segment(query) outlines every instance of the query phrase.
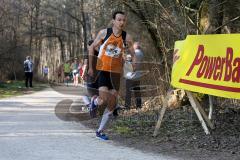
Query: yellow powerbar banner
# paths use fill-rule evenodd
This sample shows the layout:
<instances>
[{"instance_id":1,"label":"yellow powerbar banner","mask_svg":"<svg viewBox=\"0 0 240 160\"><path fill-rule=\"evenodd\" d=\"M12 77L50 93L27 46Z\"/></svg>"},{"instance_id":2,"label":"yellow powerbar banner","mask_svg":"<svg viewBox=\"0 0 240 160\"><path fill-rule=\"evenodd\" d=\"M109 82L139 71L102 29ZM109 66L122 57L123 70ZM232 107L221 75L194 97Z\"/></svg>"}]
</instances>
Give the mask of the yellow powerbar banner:
<instances>
[{"instance_id":1,"label":"yellow powerbar banner","mask_svg":"<svg viewBox=\"0 0 240 160\"><path fill-rule=\"evenodd\" d=\"M228 98L233 98L240 99L240 34L219 34L215 35L188 35L184 41L175 41L174 62L172 70L172 79L171 83L174 87L192 91L197 92Z\"/></svg>"}]
</instances>

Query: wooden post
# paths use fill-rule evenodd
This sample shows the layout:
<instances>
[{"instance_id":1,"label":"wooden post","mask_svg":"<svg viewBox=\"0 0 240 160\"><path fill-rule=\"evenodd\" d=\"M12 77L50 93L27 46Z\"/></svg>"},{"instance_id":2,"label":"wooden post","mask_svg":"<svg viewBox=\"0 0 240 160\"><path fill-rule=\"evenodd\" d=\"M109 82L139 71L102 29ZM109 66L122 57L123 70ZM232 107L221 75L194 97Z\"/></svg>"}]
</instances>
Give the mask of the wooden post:
<instances>
[{"instance_id":1,"label":"wooden post","mask_svg":"<svg viewBox=\"0 0 240 160\"><path fill-rule=\"evenodd\" d=\"M194 110L204 130L206 134L210 134L209 130L206 124L207 123L210 128L213 129L214 129L214 125L213 124L208 117L204 110L201 106L197 99L193 96L192 92L188 91L186 91L186 93L188 97L192 107ZM153 135L155 137L156 137L160 128L165 112L167 108L167 101L165 97L163 96L161 96L162 103L163 105L160 111L160 115L156 124L155 129Z\"/></svg>"},{"instance_id":2,"label":"wooden post","mask_svg":"<svg viewBox=\"0 0 240 160\"><path fill-rule=\"evenodd\" d=\"M213 108L213 100L211 95L209 95L209 113L208 117L211 121L212 118Z\"/></svg>"},{"instance_id":3,"label":"wooden post","mask_svg":"<svg viewBox=\"0 0 240 160\"><path fill-rule=\"evenodd\" d=\"M161 96L162 103L163 105L160 112L160 115L156 124L155 129L153 135L155 138L157 135L162 122L165 112L167 108L167 102L165 98L163 97L165 96Z\"/></svg>"},{"instance_id":4,"label":"wooden post","mask_svg":"<svg viewBox=\"0 0 240 160\"><path fill-rule=\"evenodd\" d=\"M201 112L200 114L199 108L202 108L198 106L200 106L200 105L196 99L195 98L190 91L186 91L187 94L192 107L193 107L194 110L197 115L200 122L206 134L210 134L210 133L206 124L203 118Z\"/></svg>"},{"instance_id":5,"label":"wooden post","mask_svg":"<svg viewBox=\"0 0 240 160\"><path fill-rule=\"evenodd\" d=\"M213 129L214 129L214 125L213 124L208 117L206 113L196 98L192 95L194 102L195 104L196 102L196 106L200 112L204 119L207 123L210 128Z\"/></svg>"}]
</instances>

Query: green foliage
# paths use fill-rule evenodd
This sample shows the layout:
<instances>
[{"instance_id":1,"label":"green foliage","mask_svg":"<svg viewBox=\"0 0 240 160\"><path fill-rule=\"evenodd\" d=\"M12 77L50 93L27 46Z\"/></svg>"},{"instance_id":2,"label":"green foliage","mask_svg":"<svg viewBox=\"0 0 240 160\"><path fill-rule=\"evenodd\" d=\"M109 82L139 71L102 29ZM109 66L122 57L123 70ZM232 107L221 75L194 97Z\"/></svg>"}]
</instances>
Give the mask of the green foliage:
<instances>
[{"instance_id":1,"label":"green foliage","mask_svg":"<svg viewBox=\"0 0 240 160\"><path fill-rule=\"evenodd\" d=\"M140 136L144 134L152 134L152 130L149 130L149 128L151 128L156 125L155 124L156 122L154 118L155 114L150 113L146 114L143 114L121 117L113 123L113 131L117 133L125 136L136 135L136 136L138 135Z\"/></svg>"},{"instance_id":2,"label":"green foliage","mask_svg":"<svg viewBox=\"0 0 240 160\"><path fill-rule=\"evenodd\" d=\"M47 87L47 85L39 83L34 83L34 85L35 85L33 89L29 90L26 89L24 85L24 82L22 81L5 81L7 82L0 83L0 98L5 98L13 96L16 96L28 93L30 93L26 91L31 91L30 94L33 91L38 91L43 89Z\"/></svg>"},{"instance_id":3,"label":"green foliage","mask_svg":"<svg viewBox=\"0 0 240 160\"><path fill-rule=\"evenodd\" d=\"M116 126L115 129L116 133L123 135L130 135L132 133L132 129L128 128L130 127L124 126Z\"/></svg>"},{"instance_id":4,"label":"green foliage","mask_svg":"<svg viewBox=\"0 0 240 160\"><path fill-rule=\"evenodd\" d=\"M114 133L115 131L117 134L126 135L124 136L130 135L134 132L133 131L130 126L135 125L131 123L133 122L129 120L122 120L120 119L116 121L115 122L113 126Z\"/></svg>"}]
</instances>

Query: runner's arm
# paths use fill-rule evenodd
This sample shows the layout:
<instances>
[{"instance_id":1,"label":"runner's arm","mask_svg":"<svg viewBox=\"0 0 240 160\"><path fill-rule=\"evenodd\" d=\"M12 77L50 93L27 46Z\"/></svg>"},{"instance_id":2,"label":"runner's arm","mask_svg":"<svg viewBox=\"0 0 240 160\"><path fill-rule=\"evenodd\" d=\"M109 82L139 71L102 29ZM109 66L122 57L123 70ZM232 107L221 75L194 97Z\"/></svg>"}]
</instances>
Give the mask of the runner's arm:
<instances>
[{"instance_id":1,"label":"runner's arm","mask_svg":"<svg viewBox=\"0 0 240 160\"><path fill-rule=\"evenodd\" d=\"M106 35L107 31L107 29L104 29L100 31L92 44L89 48L89 69L88 74L91 76L93 76L93 68L92 63L93 65L93 60L94 52L95 48L97 48L101 45L103 40Z\"/></svg>"}]
</instances>

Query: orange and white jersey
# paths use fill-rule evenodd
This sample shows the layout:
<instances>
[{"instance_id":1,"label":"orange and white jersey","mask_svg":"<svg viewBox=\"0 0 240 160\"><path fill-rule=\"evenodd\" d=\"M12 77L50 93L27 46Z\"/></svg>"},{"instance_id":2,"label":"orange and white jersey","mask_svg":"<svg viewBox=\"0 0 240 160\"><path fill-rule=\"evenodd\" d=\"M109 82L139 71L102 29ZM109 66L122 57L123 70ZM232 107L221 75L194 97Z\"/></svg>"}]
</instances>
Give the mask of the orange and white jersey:
<instances>
[{"instance_id":1,"label":"orange and white jersey","mask_svg":"<svg viewBox=\"0 0 240 160\"><path fill-rule=\"evenodd\" d=\"M125 52L125 47L122 36L121 34L119 37L116 37L112 32L111 34L105 41L101 46L99 52L97 64L96 69L98 70L112 72L116 73L120 73L122 72L123 60L123 55Z\"/></svg>"}]
</instances>

